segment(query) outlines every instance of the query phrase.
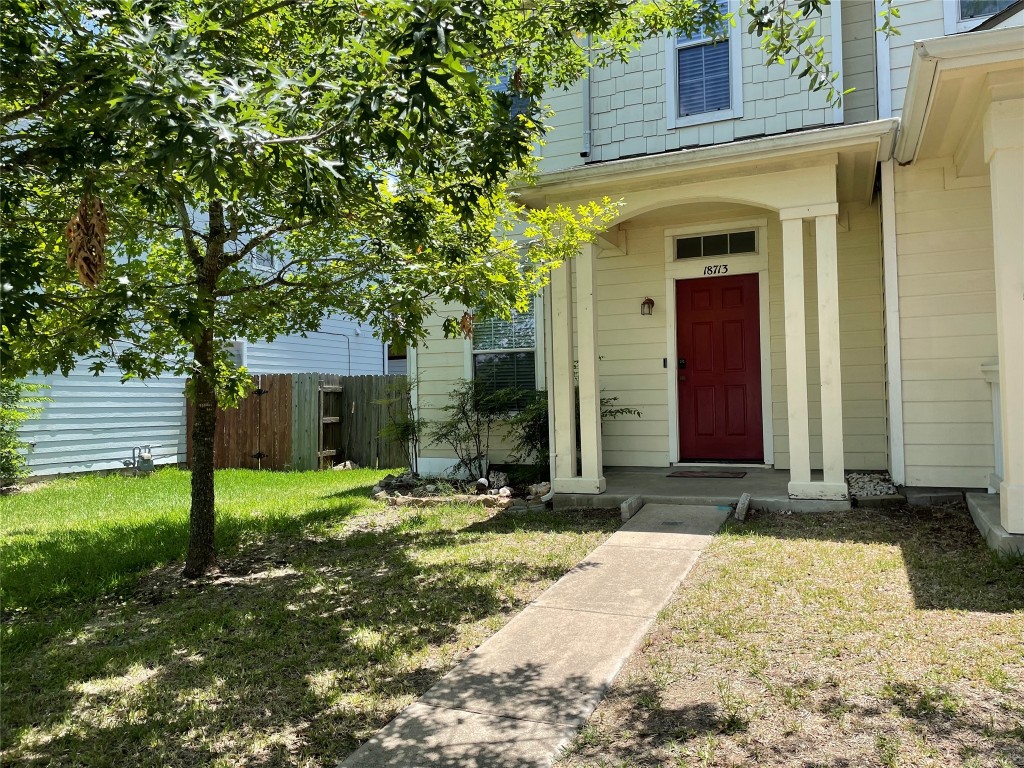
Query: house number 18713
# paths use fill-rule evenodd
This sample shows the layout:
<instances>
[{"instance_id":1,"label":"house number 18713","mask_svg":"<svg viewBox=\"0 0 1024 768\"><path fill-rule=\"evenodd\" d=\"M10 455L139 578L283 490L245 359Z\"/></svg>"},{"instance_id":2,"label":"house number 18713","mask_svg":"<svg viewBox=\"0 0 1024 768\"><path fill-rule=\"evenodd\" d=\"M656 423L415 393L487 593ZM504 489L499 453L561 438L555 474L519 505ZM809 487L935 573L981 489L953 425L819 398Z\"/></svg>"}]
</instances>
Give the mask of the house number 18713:
<instances>
[{"instance_id":1,"label":"house number 18713","mask_svg":"<svg viewBox=\"0 0 1024 768\"><path fill-rule=\"evenodd\" d=\"M728 264L719 264L717 265L709 265L704 268L703 275L723 275L728 273Z\"/></svg>"}]
</instances>

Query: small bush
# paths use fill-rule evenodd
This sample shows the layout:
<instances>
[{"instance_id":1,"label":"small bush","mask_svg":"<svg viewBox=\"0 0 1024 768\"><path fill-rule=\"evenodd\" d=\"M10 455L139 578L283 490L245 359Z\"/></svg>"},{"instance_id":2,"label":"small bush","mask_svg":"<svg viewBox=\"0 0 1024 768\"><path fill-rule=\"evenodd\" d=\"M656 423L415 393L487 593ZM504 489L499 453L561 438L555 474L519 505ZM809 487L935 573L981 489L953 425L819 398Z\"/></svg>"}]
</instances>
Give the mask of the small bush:
<instances>
[{"instance_id":1,"label":"small bush","mask_svg":"<svg viewBox=\"0 0 1024 768\"><path fill-rule=\"evenodd\" d=\"M0 487L10 485L28 474L25 454L31 447L19 438L18 429L24 421L39 413L42 408L35 404L49 400L35 393L43 389L43 385L36 385L10 379L0 379Z\"/></svg>"},{"instance_id":2,"label":"small bush","mask_svg":"<svg viewBox=\"0 0 1024 768\"><path fill-rule=\"evenodd\" d=\"M490 440L496 427L507 421L513 411L517 390L509 389L494 390L486 382L459 380L449 396L449 402L442 410L448 414L447 418L432 425L429 430L430 439L435 442L450 445L458 459L454 472L465 472L472 478L487 477L490 463L489 456Z\"/></svg>"}]
</instances>

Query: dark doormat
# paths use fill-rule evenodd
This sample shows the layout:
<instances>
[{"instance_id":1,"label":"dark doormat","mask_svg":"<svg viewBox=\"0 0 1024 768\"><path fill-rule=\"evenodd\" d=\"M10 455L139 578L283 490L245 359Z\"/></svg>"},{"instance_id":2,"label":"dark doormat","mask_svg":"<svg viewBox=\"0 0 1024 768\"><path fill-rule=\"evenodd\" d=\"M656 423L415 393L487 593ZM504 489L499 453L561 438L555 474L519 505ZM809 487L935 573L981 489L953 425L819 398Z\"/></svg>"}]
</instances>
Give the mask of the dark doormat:
<instances>
[{"instance_id":1,"label":"dark doormat","mask_svg":"<svg viewBox=\"0 0 1024 768\"><path fill-rule=\"evenodd\" d=\"M715 471L694 471L684 470L670 473L667 477L690 478L723 478L736 479L745 477L746 471L733 471L729 470Z\"/></svg>"}]
</instances>

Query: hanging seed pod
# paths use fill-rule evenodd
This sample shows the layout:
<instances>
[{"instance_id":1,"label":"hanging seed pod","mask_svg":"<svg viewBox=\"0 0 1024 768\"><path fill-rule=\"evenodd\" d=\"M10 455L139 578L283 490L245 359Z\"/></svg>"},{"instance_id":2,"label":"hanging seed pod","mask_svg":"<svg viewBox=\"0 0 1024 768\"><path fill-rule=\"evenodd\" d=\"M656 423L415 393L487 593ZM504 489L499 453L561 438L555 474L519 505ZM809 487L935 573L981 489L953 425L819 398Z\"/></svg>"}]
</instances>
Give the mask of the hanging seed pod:
<instances>
[{"instance_id":1,"label":"hanging seed pod","mask_svg":"<svg viewBox=\"0 0 1024 768\"><path fill-rule=\"evenodd\" d=\"M76 270L83 285L90 288L95 287L101 278L105 265L105 244L108 232L106 213L102 202L99 198L86 194L82 199L76 212L69 222L65 230L67 245L67 268Z\"/></svg>"},{"instance_id":2,"label":"hanging seed pod","mask_svg":"<svg viewBox=\"0 0 1024 768\"><path fill-rule=\"evenodd\" d=\"M472 338L473 332L473 328L474 316L466 310L459 322L460 329L466 339Z\"/></svg>"}]
</instances>

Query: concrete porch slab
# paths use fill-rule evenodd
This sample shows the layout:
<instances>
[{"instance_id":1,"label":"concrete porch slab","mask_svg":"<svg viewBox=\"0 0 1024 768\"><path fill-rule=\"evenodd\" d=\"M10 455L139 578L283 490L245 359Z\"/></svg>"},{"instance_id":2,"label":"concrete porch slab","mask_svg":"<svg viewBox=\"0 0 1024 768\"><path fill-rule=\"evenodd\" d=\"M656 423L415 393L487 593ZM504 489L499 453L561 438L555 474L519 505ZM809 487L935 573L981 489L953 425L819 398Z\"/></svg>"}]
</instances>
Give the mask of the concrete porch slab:
<instances>
[{"instance_id":1,"label":"concrete porch slab","mask_svg":"<svg viewBox=\"0 0 1024 768\"><path fill-rule=\"evenodd\" d=\"M500 632L485 642L462 663L431 688L420 700L424 704L470 711L485 714L561 724L580 725L596 707L617 672L649 627L652 618L537 606L527 608Z\"/></svg>"},{"instance_id":2,"label":"concrete porch slab","mask_svg":"<svg viewBox=\"0 0 1024 768\"><path fill-rule=\"evenodd\" d=\"M685 467L685 469L738 470L747 472L744 478L681 478L667 477L671 472L682 467L605 467L606 491L598 495L574 494L557 494L552 502L555 509L586 508L615 508L632 495L641 495L645 504L670 504L719 507L734 504L743 492L751 494L750 509L762 511L798 511L802 512L843 511L851 509L850 501L790 499L788 491L789 472L763 467L737 467L731 466ZM821 471L812 473L812 479L821 480Z\"/></svg>"},{"instance_id":3,"label":"concrete porch slab","mask_svg":"<svg viewBox=\"0 0 1024 768\"><path fill-rule=\"evenodd\" d=\"M606 546L672 550L689 550L700 551L708 544L714 534L731 513L731 508L664 504L646 504L641 513L625 523L607 542Z\"/></svg>"},{"instance_id":4,"label":"concrete porch slab","mask_svg":"<svg viewBox=\"0 0 1024 768\"><path fill-rule=\"evenodd\" d=\"M1024 534L1012 534L1007 532L1000 522L1000 498L998 494L979 493L965 493L968 508L979 531L990 548L1002 554L1024 556Z\"/></svg>"}]
</instances>

